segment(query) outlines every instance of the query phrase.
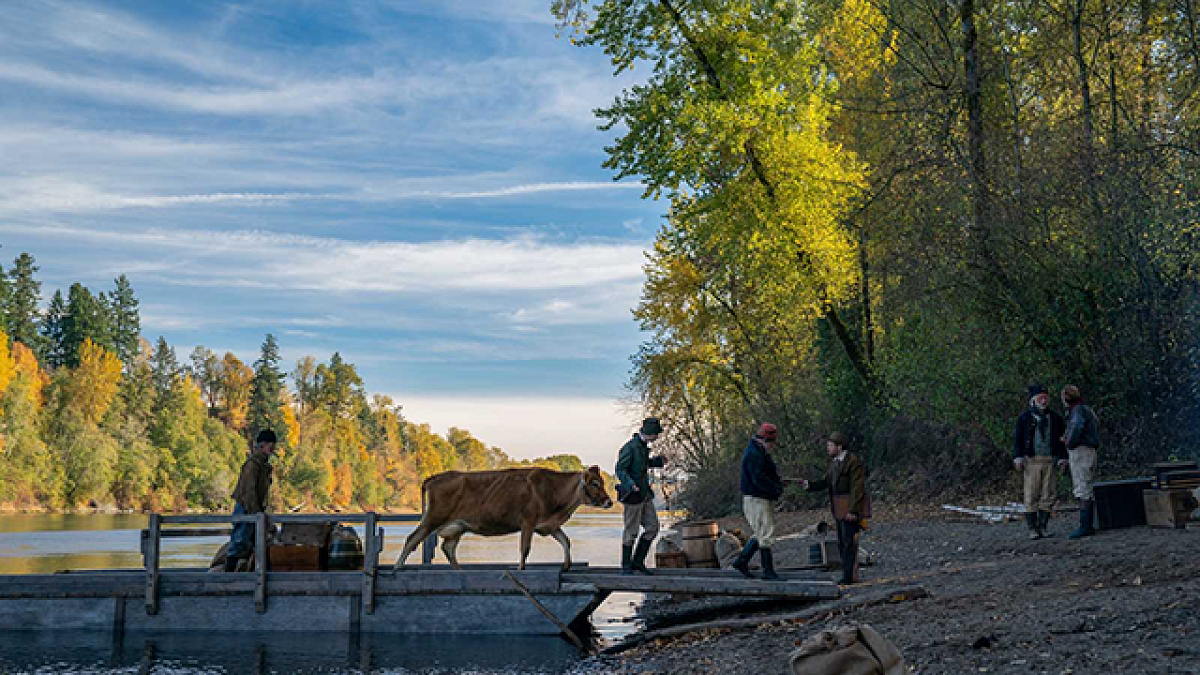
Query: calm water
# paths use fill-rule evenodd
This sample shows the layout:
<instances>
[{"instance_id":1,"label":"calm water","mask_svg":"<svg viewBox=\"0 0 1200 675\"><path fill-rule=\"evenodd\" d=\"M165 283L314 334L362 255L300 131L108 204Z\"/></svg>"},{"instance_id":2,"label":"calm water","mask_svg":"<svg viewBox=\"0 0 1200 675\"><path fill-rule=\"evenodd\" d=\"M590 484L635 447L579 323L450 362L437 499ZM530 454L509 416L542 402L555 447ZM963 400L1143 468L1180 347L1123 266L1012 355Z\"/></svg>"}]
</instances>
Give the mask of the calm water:
<instances>
[{"instance_id":1,"label":"calm water","mask_svg":"<svg viewBox=\"0 0 1200 675\"><path fill-rule=\"evenodd\" d=\"M573 647L563 639L552 637L375 636L313 635L255 636L228 635L144 636L128 634L116 644L109 634L0 634L0 673L170 673L175 674L242 673L298 673L557 672L578 658ZM148 519L142 515L0 515L0 574L47 574L61 569L142 568L138 538ZM597 565L619 565L621 522L620 513L579 514L564 528L572 541L572 559ZM592 616L596 639L607 643L637 628L629 619L641 596L634 594L613 594ZM162 565L166 567L205 567L225 538L163 539ZM461 562L517 562L517 535L485 539L468 534L456 551ZM394 562L413 523L385 523L385 546L380 563ZM561 547L550 538L534 537L530 562L561 562ZM410 564L419 562L420 549L409 560ZM445 562L439 550L436 562Z\"/></svg>"}]
</instances>

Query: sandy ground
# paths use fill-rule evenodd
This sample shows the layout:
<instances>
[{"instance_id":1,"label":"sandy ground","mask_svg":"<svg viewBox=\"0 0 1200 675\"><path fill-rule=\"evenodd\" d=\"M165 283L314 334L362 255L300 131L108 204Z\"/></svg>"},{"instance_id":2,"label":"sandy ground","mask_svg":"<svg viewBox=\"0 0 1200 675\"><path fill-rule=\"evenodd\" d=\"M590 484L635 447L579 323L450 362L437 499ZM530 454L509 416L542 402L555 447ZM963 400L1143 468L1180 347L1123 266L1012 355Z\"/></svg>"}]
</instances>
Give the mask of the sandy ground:
<instances>
[{"instance_id":1,"label":"sandy ground","mask_svg":"<svg viewBox=\"0 0 1200 675\"><path fill-rule=\"evenodd\" d=\"M863 583L843 590L851 598L916 584L928 591L928 598L827 613L805 621L770 622L768 613L796 612L806 605L748 604L731 599L702 600L679 604L657 597L648 602L643 616L652 627L712 619L762 615L764 622L750 628L707 630L651 642L616 655L592 657L571 670L576 673L724 673L752 675L789 672L789 655L804 638L824 629L856 621L870 624L901 649L914 673L1200 673L1200 530L1157 530L1144 527L1109 531L1074 542L1066 538L1076 521L1076 513L1063 513L1051 522L1052 539L1028 541L1024 523L965 522L937 509L894 509L864 535L862 545L874 554L876 565L862 569ZM807 563L808 540L791 540L778 543L777 567ZM796 532L828 514L817 512L781 513L779 533ZM721 523L725 527L745 525L733 519Z\"/></svg>"}]
</instances>

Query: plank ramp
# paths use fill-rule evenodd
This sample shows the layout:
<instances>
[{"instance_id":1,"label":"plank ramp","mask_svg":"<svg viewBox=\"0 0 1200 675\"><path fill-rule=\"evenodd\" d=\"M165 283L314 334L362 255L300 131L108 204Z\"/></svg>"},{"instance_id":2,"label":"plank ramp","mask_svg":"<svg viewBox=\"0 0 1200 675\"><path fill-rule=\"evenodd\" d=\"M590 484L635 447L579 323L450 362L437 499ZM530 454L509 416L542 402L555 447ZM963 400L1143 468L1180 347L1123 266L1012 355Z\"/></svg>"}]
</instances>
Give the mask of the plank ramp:
<instances>
[{"instance_id":1,"label":"plank ramp","mask_svg":"<svg viewBox=\"0 0 1200 675\"><path fill-rule=\"evenodd\" d=\"M592 568L564 573L560 577L564 583L588 583L604 591L674 593L685 593L701 595L823 599L839 598L839 588L828 576L805 571L787 572L781 580L746 579L735 571L688 569L655 569L653 576L637 575L623 575L619 568Z\"/></svg>"}]
</instances>

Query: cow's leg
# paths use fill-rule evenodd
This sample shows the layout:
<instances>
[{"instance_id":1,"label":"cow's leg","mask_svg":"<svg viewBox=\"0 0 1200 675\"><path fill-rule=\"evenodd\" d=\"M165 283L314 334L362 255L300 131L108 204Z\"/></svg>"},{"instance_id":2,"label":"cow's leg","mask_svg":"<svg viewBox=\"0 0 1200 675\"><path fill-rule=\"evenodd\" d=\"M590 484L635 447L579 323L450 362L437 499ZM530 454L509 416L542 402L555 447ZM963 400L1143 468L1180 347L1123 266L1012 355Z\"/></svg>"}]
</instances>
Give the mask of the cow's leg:
<instances>
[{"instance_id":1,"label":"cow's leg","mask_svg":"<svg viewBox=\"0 0 1200 675\"><path fill-rule=\"evenodd\" d=\"M570 541L563 529L559 528L550 533L555 540L559 542L563 549L564 558L563 567L564 572L569 571L571 566Z\"/></svg>"},{"instance_id":2,"label":"cow's leg","mask_svg":"<svg viewBox=\"0 0 1200 675\"><path fill-rule=\"evenodd\" d=\"M436 528L424 518L418 526L407 538L401 553L396 562L393 569L393 573L403 567L407 558Z\"/></svg>"},{"instance_id":3,"label":"cow's leg","mask_svg":"<svg viewBox=\"0 0 1200 675\"><path fill-rule=\"evenodd\" d=\"M519 570L526 570L526 562L531 546L532 537L534 530L533 525L523 525L520 534L520 559Z\"/></svg>"},{"instance_id":4,"label":"cow's leg","mask_svg":"<svg viewBox=\"0 0 1200 675\"><path fill-rule=\"evenodd\" d=\"M468 531L467 523L461 520L457 520L447 524L438 531L438 536L443 538L442 549L448 561L454 569L461 569L456 557L455 553L460 540L463 534Z\"/></svg>"}]
</instances>

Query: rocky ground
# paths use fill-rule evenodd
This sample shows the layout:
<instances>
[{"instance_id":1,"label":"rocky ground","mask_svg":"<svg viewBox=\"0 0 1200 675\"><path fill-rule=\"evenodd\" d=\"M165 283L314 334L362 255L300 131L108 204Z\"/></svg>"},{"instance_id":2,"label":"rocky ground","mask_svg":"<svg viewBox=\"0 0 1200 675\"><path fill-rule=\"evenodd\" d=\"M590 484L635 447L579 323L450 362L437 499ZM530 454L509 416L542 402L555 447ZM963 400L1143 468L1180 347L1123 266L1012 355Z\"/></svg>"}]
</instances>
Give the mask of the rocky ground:
<instances>
[{"instance_id":1,"label":"rocky ground","mask_svg":"<svg viewBox=\"0 0 1200 675\"><path fill-rule=\"evenodd\" d=\"M1051 522L1052 539L1028 541L1023 523L988 524L929 509L895 509L872 525L861 544L875 555L875 565L863 569L864 583L843 591L849 599L885 595L888 589L919 585L929 593L926 598L825 612L804 620L770 621L770 615L804 610L804 605L746 604L730 599L712 599L674 605L664 598L651 598L643 612L650 627L738 616L763 618L763 622L746 628L702 630L650 642L616 655L593 657L578 664L575 673L720 673L753 675L788 672L788 657L800 641L818 631L851 622L868 623L901 649L914 673L1200 673L1200 531L1139 528L1108 531L1074 542L1066 536L1075 525L1075 513L1062 514ZM792 540L777 544L777 567L806 564L809 540ZM777 532L796 532L824 517L827 512L782 513ZM731 519L723 527L745 526Z\"/></svg>"}]
</instances>

